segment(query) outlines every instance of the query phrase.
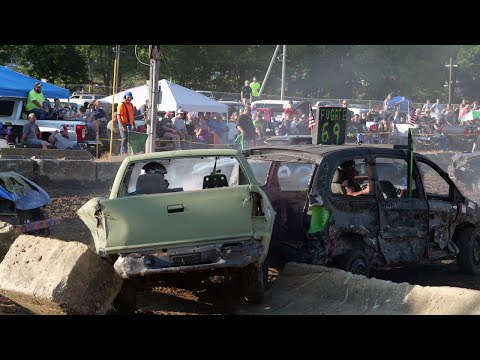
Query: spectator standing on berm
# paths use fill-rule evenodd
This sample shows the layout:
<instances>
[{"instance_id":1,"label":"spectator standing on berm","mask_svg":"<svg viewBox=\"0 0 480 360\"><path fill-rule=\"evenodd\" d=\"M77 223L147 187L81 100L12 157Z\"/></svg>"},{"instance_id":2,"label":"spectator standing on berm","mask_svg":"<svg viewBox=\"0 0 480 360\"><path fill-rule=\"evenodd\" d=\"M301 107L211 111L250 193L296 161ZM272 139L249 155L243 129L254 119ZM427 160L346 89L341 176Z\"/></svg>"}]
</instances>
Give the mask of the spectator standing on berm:
<instances>
[{"instance_id":1,"label":"spectator standing on berm","mask_svg":"<svg viewBox=\"0 0 480 360\"><path fill-rule=\"evenodd\" d=\"M245 84L241 89L241 100L244 105L245 105L252 102L252 90L250 86L249 85L249 81L247 80L246 79Z\"/></svg>"},{"instance_id":2,"label":"spectator standing on berm","mask_svg":"<svg viewBox=\"0 0 480 360\"><path fill-rule=\"evenodd\" d=\"M119 124L119 128L120 134L122 140L121 144L120 153L121 155L128 154L128 150L129 132L136 129L135 125L134 112L134 107L131 101L134 97L130 91L126 91L124 98L126 98L118 105L117 112L117 120Z\"/></svg>"},{"instance_id":3,"label":"spectator standing on berm","mask_svg":"<svg viewBox=\"0 0 480 360\"><path fill-rule=\"evenodd\" d=\"M250 82L250 87L252 90L252 95L251 93L252 101L252 102L255 101L259 100L260 94L261 85L260 84L257 80L255 76L254 76L251 83Z\"/></svg>"}]
</instances>

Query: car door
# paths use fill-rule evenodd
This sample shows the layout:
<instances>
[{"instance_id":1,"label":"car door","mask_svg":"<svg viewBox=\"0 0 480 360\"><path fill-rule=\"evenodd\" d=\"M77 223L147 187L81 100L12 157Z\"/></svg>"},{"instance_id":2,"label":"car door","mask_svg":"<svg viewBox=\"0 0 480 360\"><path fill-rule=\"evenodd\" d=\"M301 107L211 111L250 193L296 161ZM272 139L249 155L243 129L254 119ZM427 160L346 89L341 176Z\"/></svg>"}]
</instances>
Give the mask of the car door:
<instances>
[{"instance_id":1,"label":"car door","mask_svg":"<svg viewBox=\"0 0 480 360\"><path fill-rule=\"evenodd\" d=\"M379 206L379 217L380 229L378 238L381 251L388 263L402 263L419 261L424 255L427 241L428 229L428 205L421 191L421 183L415 175L412 187L412 198L407 195L408 164L406 158L388 156L383 154L375 157L375 180L376 194Z\"/></svg>"},{"instance_id":2,"label":"car door","mask_svg":"<svg viewBox=\"0 0 480 360\"><path fill-rule=\"evenodd\" d=\"M189 191L143 195L138 195L102 201L101 205L106 227L106 250L143 250L159 248L167 248L171 246L211 243L217 240L234 241L246 240L253 236L251 199L249 184L233 187L227 187Z\"/></svg>"},{"instance_id":3,"label":"car door","mask_svg":"<svg viewBox=\"0 0 480 360\"><path fill-rule=\"evenodd\" d=\"M453 198L455 186L447 174L431 161L424 159L418 160L424 190L428 204L428 214L429 218L428 223L429 233L434 245L437 244L442 250L446 247L452 236L451 230L451 226L455 220L460 210Z\"/></svg>"},{"instance_id":4,"label":"car door","mask_svg":"<svg viewBox=\"0 0 480 360\"><path fill-rule=\"evenodd\" d=\"M332 156L323 160L317 172L318 189L327 188L328 200L333 219L331 222L330 233L332 238L343 239L360 239L367 244L377 250L376 240L379 231L378 214L378 205L375 196L375 189L371 189L369 194L354 196L347 195L343 190L344 175L342 175L342 165L347 161L355 161L355 174L354 181L364 187L368 182L368 171L366 162L372 162L369 154L365 151L357 151L360 153L347 157Z\"/></svg>"}]
</instances>

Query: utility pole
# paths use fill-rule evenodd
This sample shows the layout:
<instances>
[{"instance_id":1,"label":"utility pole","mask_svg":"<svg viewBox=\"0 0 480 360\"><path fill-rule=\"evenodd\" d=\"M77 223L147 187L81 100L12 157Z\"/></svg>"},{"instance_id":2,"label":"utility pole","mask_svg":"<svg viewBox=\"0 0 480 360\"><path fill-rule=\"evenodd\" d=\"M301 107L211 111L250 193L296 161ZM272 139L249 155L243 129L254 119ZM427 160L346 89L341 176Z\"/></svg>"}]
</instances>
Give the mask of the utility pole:
<instances>
[{"instance_id":1,"label":"utility pole","mask_svg":"<svg viewBox=\"0 0 480 360\"><path fill-rule=\"evenodd\" d=\"M148 118L147 123L147 133L148 137L146 143L145 153L150 153L155 152L156 127L158 122L157 115L159 92L159 70L161 55L161 49L160 45L149 45L150 55L150 71L149 94L149 109L147 109Z\"/></svg>"},{"instance_id":2,"label":"utility pole","mask_svg":"<svg viewBox=\"0 0 480 360\"><path fill-rule=\"evenodd\" d=\"M281 100L285 99L284 98L284 90L285 76L286 58L286 45L283 45L283 53L282 68L282 72L281 91Z\"/></svg>"},{"instance_id":3,"label":"utility pole","mask_svg":"<svg viewBox=\"0 0 480 360\"><path fill-rule=\"evenodd\" d=\"M117 86L119 82L118 81L119 68L120 50L120 45L116 45L116 66L117 82L115 90L115 94L116 92L117 94L119 89L118 86Z\"/></svg>"},{"instance_id":4,"label":"utility pole","mask_svg":"<svg viewBox=\"0 0 480 360\"><path fill-rule=\"evenodd\" d=\"M273 55L266 74L264 79L263 79L261 87L259 92L259 96L261 96L262 93L266 83L268 77L272 68L272 66L277 54L280 47L280 45L277 45Z\"/></svg>"},{"instance_id":5,"label":"utility pole","mask_svg":"<svg viewBox=\"0 0 480 360\"><path fill-rule=\"evenodd\" d=\"M450 61L449 64L447 64L444 66L449 68L449 76L448 87L448 91L449 95L448 104L451 105L451 97L452 79L452 67L458 67L458 65L456 64L452 64L452 57L450 57Z\"/></svg>"}]
</instances>

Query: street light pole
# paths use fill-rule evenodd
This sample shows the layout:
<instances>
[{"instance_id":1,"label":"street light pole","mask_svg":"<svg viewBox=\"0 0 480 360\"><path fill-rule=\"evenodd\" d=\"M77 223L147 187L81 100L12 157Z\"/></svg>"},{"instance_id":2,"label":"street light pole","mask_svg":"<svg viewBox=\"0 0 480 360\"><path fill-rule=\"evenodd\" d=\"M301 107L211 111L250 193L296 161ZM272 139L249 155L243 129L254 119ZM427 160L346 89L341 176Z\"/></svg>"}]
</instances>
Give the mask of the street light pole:
<instances>
[{"instance_id":1,"label":"street light pole","mask_svg":"<svg viewBox=\"0 0 480 360\"><path fill-rule=\"evenodd\" d=\"M150 153L155 152L155 148L156 128L158 120L157 116L157 112L159 99L159 70L161 55L161 49L160 45L150 45L150 75L149 90L150 108L148 112L147 132L148 136L146 143L145 153Z\"/></svg>"},{"instance_id":2,"label":"street light pole","mask_svg":"<svg viewBox=\"0 0 480 360\"><path fill-rule=\"evenodd\" d=\"M282 71L281 90L281 100L285 99L284 98L285 75L286 59L286 45L283 45L283 56L282 67Z\"/></svg>"},{"instance_id":3,"label":"street light pole","mask_svg":"<svg viewBox=\"0 0 480 360\"><path fill-rule=\"evenodd\" d=\"M449 64L447 64L444 66L449 68L449 78L448 87L449 97L448 104L451 105L451 96L452 78L452 67L458 67L458 65L456 64L452 64L452 57L450 57L450 61Z\"/></svg>"},{"instance_id":4,"label":"street light pole","mask_svg":"<svg viewBox=\"0 0 480 360\"><path fill-rule=\"evenodd\" d=\"M280 45L277 45L273 55L266 74L264 79L263 80L260 91L259 90L259 95L260 97L262 93L266 83L268 77L272 68L272 66L277 54L280 47Z\"/></svg>"},{"instance_id":5,"label":"street light pole","mask_svg":"<svg viewBox=\"0 0 480 360\"><path fill-rule=\"evenodd\" d=\"M112 49L112 53L114 50L115 54L115 63L116 63L114 72L117 74L117 84L113 84L113 93L117 93L118 91L118 85L117 87L118 81L119 68L120 50L120 45L115 45L114 49L113 47Z\"/></svg>"}]
</instances>

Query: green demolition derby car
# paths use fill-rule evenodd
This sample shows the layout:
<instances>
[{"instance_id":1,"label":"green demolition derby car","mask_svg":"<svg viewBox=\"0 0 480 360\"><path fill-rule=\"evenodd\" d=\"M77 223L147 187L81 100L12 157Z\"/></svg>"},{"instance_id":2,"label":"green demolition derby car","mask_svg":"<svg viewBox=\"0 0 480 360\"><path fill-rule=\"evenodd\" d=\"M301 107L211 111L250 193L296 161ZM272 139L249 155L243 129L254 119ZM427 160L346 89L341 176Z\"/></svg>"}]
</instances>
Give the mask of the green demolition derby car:
<instances>
[{"instance_id":1,"label":"green demolition derby car","mask_svg":"<svg viewBox=\"0 0 480 360\"><path fill-rule=\"evenodd\" d=\"M249 302L262 302L267 274L264 263L268 250L275 216L275 212L265 193L259 186L248 162L241 152L236 150L204 149L162 152L126 157L118 171L109 198L99 197L91 199L79 209L78 214L91 231L94 241L94 251L102 257L112 262L115 269L125 279L146 275L192 271L228 270L231 275L238 274L242 285L242 293Z\"/></svg>"}]
</instances>

